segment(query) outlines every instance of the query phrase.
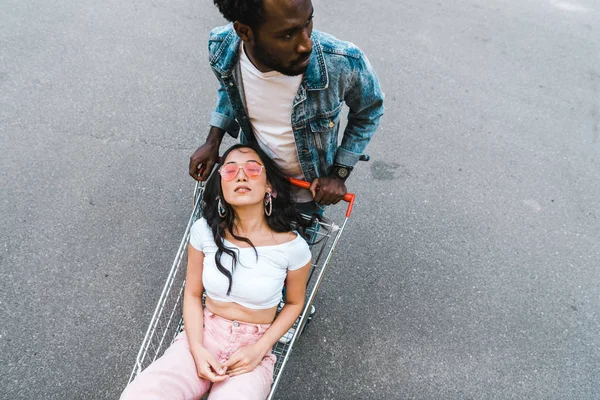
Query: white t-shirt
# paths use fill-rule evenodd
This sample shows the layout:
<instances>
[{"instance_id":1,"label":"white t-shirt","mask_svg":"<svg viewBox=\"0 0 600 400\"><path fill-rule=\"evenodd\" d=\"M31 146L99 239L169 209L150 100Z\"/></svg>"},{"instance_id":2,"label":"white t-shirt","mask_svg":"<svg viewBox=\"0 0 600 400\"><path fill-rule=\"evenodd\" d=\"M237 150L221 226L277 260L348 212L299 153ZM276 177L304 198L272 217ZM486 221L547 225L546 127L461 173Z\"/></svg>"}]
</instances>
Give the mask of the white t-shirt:
<instances>
[{"instance_id":1,"label":"white t-shirt","mask_svg":"<svg viewBox=\"0 0 600 400\"><path fill-rule=\"evenodd\" d=\"M305 179L300 165L291 122L292 105L299 88L303 75L287 76L276 71L260 72L252 63L247 56L242 42L240 46L240 64L247 111L252 128L259 145L276 163L287 176L299 179ZM301 203L313 200L311 193L304 189L296 189L296 201Z\"/></svg>"},{"instance_id":2,"label":"white t-shirt","mask_svg":"<svg viewBox=\"0 0 600 400\"><path fill-rule=\"evenodd\" d=\"M229 297L227 293L229 282L228 278L217 269L215 258L217 248L212 232L205 219L201 218L193 224L190 234L190 244L196 249L204 253L204 258L202 280L208 297L221 302L234 302L251 309L267 309L278 305L281 299L281 293L288 270L296 270L306 265L312 258L310 250L305 240L299 235L291 241L282 244L269 246L255 246L256 253L253 247L241 248L224 239L224 245L237 253L237 263L232 275L232 288ZM221 263L230 273L232 270L232 258L224 252L221 258Z\"/></svg>"}]
</instances>

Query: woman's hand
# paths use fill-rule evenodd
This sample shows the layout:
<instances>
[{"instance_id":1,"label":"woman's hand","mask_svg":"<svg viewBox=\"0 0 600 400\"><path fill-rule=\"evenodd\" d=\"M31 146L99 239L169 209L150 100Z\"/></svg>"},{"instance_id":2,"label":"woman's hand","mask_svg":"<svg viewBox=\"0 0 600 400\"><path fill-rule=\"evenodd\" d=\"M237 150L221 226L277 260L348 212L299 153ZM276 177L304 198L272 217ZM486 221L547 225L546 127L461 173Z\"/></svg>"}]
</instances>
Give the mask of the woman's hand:
<instances>
[{"instance_id":1,"label":"woman's hand","mask_svg":"<svg viewBox=\"0 0 600 400\"><path fill-rule=\"evenodd\" d=\"M256 343L239 348L236 352L235 351L227 361L221 365L227 369L226 375L233 376L239 375L253 371L263 359L267 352L259 343Z\"/></svg>"},{"instance_id":2,"label":"woman's hand","mask_svg":"<svg viewBox=\"0 0 600 400\"><path fill-rule=\"evenodd\" d=\"M194 347L189 347L196 365L198 376L203 379L206 379L212 382L219 382L229 378L225 373L225 368L210 354L206 348L199 346Z\"/></svg>"}]
</instances>

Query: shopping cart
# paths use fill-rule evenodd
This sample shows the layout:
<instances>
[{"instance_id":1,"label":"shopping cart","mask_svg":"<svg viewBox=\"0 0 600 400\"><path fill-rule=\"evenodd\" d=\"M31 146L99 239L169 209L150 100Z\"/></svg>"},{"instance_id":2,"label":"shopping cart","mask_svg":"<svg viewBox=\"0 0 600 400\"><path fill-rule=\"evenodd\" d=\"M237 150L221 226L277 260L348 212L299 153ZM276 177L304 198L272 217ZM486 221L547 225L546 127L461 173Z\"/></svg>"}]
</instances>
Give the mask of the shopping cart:
<instances>
[{"instance_id":1,"label":"shopping cart","mask_svg":"<svg viewBox=\"0 0 600 400\"><path fill-rule=\"evenodd\" d=\"M185 284L185 269L190 230L194 222L200 218L202 210L202 196L204 188L203 183L197 182L194 192L194 206L185 231L150 323L136 358L135 364L129 379L129 383L142 371L163 354L183 328L182 307L183 295ZM281 377L281 373L289 358L294 345L310 320L310 309L341 235L351 214L355 198L355 194L348 194L342 199L349 204L339 226L327 220L316 221L308 231L313 258L308 280L305 306L302 312L294 324L293 336L284 342L277 342L272 351L277 357L274 370L273 384L267 400L272 399ZM296 186L308 189L311 183L295 179L290 179L291 183Z\"/></svg>"}]
</instances>

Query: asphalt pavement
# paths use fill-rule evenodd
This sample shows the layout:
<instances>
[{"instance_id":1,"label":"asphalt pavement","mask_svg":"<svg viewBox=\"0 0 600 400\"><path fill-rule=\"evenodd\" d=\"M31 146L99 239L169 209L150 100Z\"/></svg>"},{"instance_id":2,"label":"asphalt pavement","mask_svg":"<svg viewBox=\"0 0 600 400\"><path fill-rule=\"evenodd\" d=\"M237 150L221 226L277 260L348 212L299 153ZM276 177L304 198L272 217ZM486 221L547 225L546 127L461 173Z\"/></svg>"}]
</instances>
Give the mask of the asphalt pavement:
<instances>
[{"instance_id":1,"label":"asphalt pavement","mask_svg":"<svg viewBox=\"0 0 600 400\"><path fill-rule=\"evenodd\" d=\"M292 355L277 393L281 399L600 399L600 2L589 0L469 0L461 2L388 0L374 1L315 0L315 28L351 41L364 50L379 75L386 97L386 114L367 152L372 161L358 165L348 184L359 200L316 301L317 315ZM3 0L0 7L0 399L115 399L123 389L189 216L193 182L186 172L189 155L204 140L218 85L207 63L206 39L212 27L225 23L210 0L71 1Z\"/></svg>"}]
</instances>

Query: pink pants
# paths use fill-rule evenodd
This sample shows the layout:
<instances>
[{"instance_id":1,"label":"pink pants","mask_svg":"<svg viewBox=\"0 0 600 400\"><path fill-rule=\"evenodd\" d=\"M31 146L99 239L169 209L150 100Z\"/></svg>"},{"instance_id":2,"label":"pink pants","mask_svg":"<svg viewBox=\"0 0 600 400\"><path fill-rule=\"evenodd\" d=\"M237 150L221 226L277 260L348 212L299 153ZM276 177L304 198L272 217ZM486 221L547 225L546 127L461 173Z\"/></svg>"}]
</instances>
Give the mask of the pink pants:
<instances>
[{"instance_id":1,"label":"pink pants","mask_svg":"<svg viewBox=\"0 0 600 400\"><path fill-rule=\"evenodd\" d=\"M186 334L182 331L164 354L136 377L126 388L121 396L121 400L141 399L148 400L154 399L193 400L199 399L209 390L211 382L198 377L195 363L189 349L189 344ZM239 348L256 342L270 325L266 324L252 324L223 319L204 308L204 346L220 363L224 362ZM263 400L267 397L272 383L274 366L276 359L275 355L268 353L254 370L248 373L232 377L214 384L210 392L209 399Z\"/></svg>"}]
</instances>

